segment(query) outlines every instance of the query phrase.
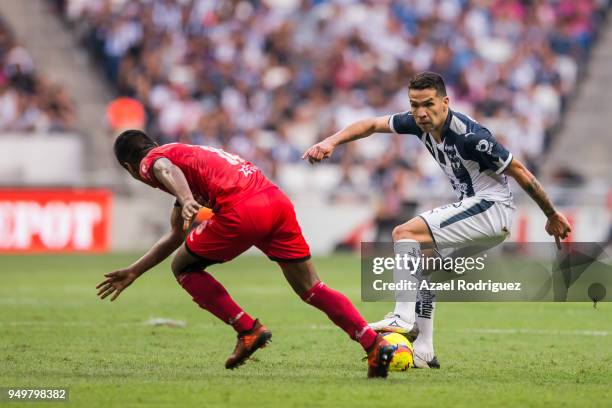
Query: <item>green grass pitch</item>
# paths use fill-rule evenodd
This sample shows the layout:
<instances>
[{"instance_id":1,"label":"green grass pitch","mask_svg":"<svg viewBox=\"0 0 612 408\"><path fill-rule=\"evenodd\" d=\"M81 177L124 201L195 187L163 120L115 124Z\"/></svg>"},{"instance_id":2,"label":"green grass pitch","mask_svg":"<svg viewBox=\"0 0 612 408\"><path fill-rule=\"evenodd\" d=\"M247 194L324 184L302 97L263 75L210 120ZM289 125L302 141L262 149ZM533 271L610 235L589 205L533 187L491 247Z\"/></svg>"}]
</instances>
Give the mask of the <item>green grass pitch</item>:
<instances>
[{"instance_id":1,"label":"green grass pitch","mask_svg":"<svg viewBox=\"0 0 612 408\"><path fill-rule=\"evenodd\" d=\"M442 370L415 370L391 374L387 380L367 380L360 347L332 325L322 313L300 301L291 291L277 266L263 258L244 258L209 269L250 314L261 319L275 334L271 346L256 353L255 358L234 372L222 367L236 341L232 330L198 307L173 279L167 262L148 272L113 303L97 300L95 286L102 278L102 274L128 265L137 255L110 255L102 256L0 256L0 387L70 387L70 406L100 407L149 405L158 406L240 407L279 406L285 407L426 406L610 406L612 402L612 303L601 303L596 310L589 303L440 303L437 308L435 343ZM328 285L344 292L354 301L367 320L378 319L393 306L388 303L360 303L359 258L338 256L315 259L321 277ZM153 316L187 321L186 328L152 327L143 323Z\"/></svg>"}]
</instances>

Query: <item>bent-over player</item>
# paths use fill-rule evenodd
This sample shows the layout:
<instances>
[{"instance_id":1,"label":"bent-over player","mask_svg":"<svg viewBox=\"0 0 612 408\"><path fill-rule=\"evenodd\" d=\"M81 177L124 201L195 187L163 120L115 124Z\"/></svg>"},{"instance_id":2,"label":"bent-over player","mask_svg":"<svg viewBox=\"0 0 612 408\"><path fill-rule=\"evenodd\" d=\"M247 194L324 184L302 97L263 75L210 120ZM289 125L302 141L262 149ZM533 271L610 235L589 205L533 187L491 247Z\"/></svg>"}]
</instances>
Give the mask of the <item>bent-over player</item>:
<instances>
[{"instance_id":1,"label":"bent-over player","mask_svg":"<svg viewBox=\"0 0 612 408\"><path fill-rule=\"evenodd\" d=\"M101 300L112 294L111 301L116 299L133 281L162 261L179 248L171 267L178 282L193 298L198 305L233 327L238 334L237 346L225 363L226 368L233 369L244 363L252 353L266 345L272 334L268 329L242 309L230 296L224 287L205 270L209 265L230 261L254 245L279 265L294 291L306 302L322 311L353 339L359 342L368 355L368 377L386 377L389 363L397 349L371 329L347 297L328 287L320 281L310 260L310 252L297 221L293 205L281 190L264 176L258 168L240 157L212 147L187 145L175 143L159 146L142 131L130 130L119 135L115 142L114 149L117 160L135 179L174 195L177 200L171 216L171 231L165 235L143 256L127 268L106 274L104 280L97 286ZM203 205L212 209L215 214L210 219L193 228L185 235L183 226L185 221L190 222Z\"/></svg>"}]
</instances>

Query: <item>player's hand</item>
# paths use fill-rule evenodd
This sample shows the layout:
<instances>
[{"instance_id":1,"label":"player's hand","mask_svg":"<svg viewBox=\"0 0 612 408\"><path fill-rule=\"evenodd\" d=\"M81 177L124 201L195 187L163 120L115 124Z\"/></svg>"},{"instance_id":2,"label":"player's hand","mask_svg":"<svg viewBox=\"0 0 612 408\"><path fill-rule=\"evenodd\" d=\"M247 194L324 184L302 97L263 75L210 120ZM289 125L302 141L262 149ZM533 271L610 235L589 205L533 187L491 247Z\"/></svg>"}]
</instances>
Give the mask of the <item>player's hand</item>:
<instances>
[{"instance_id":1,"label":"player's hand","mask_svg":"<svg viewBox=\"0 0 612 408\"><path fill-rule=\"evenodd\" d=\"M556 212L548 218L545 229L548 234L555 237L555 239L558 249L562 249L561 248L560 240L568 237L571 232L571 227L567 219L561 212Z\"/></svg>"},{"instance_id":2,"label":"player's hand","mask_svg":"<svg viewBox=\"0 0 612 408\"><path fill-rule=\"evenodd\" d=\"M181 214L184 221L184 230L186 230L193 220L202 206L196 201L192 198L188 198L183 202L182 207Z\"/></svg>"},{"instance_id":3,"label":"player's hand","mask_svg":"<svg viewBox=\"0 0 612 408\"><path fill-rule=\"evenodd\" d=\"M113 301L120 295L122 291L130 285L139 275L135 272L129 269L124 269L116 271L103 275L107 278L96 286L98 290L97 296L101 299L104 299L110 295L113 294L110 300Z\"/></svg>"},{"instance_id":4,"label":"player's hand","mask_svg":"<svg viewBox=\"0 0 612 408\"><path fill-rule=\"evenodd\" d=\"M320 162L325 159L329 158L332 154L335 147L334 143L326 139L309 148L303 155L301 159L307 159L311 164L316 162Z\"/></svg>"}]
</instances>

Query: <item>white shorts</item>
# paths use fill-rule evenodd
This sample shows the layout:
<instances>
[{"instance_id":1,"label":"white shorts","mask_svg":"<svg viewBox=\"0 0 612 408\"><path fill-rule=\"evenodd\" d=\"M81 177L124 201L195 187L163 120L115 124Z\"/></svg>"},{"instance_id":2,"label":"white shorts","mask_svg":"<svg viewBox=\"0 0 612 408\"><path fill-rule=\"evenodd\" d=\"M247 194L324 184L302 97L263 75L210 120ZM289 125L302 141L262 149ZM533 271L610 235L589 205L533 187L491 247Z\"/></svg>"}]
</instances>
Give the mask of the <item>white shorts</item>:
<instances>
[{"instance_id":1,"label":"white shorts","mask_svg":"<svg viewBox=\"0 0 612 408\"><path fill-rule=\"evenodd\" d=\"M514 207L510 204L488 200L481 197L470 197L458 202L442 206L420 214L428 226L433 237L435 246L439 249L455 248L473 244L492 247L504 241L510 234L514 212Z\"/></svg>"}]
</instances>

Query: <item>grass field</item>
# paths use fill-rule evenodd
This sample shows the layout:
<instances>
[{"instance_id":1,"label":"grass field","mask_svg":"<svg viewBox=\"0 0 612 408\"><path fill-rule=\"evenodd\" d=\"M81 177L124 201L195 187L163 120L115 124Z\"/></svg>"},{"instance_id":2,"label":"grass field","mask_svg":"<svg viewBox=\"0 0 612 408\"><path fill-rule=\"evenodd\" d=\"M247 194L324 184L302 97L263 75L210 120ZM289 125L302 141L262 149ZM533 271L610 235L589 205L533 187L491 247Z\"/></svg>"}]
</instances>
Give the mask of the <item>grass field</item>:
<instances>
[{"instance_id":1,"label":"grass field","mask_svg":"<svg viewBox=\"0 0 612 408\"><path fill-rule=\"evenodd\" d=\"M314 406L456 406L611 406L612 397L612 303L601 303L596 310L589 303L439 303L436 324L436 347L442 370L416 370L391 374L387 380L367 380L363 352L317 310L301 302L289 289L276 265L262 258L245 258L209 269L250 314L259 318L274 332L273 343L239 370L225 370L222 365L236 343L233 331L196 306L175 282L166 263L149 272L131 286L113 304L97 300L94 288L104 273L130 264L135 255L113 255L105 256L0 256L0 387L70 387L70 406L131 406L148 404L158 406L257 406L307 407ZM323 281L351 297L368 320L378 319L393 306L388 303L359 303L359 259L339 256L315 259ZM187 321L186 328L152 327L144 324L150 317L163 317Z\"/></svg>"}]
</instances>

